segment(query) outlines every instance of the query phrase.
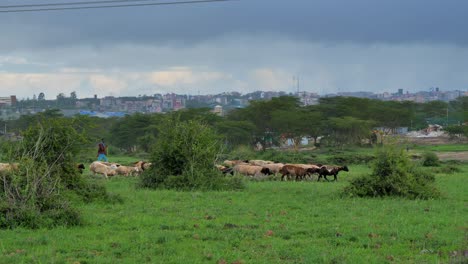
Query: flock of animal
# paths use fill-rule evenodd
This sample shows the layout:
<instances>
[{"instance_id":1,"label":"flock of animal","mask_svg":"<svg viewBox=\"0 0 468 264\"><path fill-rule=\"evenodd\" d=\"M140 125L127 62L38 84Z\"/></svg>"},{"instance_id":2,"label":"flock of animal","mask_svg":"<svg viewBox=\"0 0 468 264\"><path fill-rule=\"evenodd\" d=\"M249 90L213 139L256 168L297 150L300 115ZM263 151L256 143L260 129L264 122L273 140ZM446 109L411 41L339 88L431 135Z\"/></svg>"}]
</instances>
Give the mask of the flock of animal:
<instances>
[{"instance_id":1,"label":"flock of animal","mask_svg":"<svg viewBox=\"0 0 468 264\"><path fill-rule=\"evenodd\" d=\"M129 176L134 176L138 175L145 170L149 169L151 163L143 161L138 161L134 163L133 162L133 166L126 166L116 163L105 162L99 161L95 161L90 164L89 168L93 175L100 174L106 177L118 175Z\"/></svg>"},{"instance_id":2,"label":"flock of animal","mask_svg":"<svg viewBox=\"0 0 468 264\"><path fill-rule=\"evenodd\" d=\"M143 161L138 161L132 164L134 166L126 166L115 163L95 161L90 164L89 168L93 175L100 174L107 178L110 176L118 175L129 176L134 176L138 175L145 170L149 169L151 163ZM19 163L0 163L0 172L8 172L14 170L18 170L19 166ZM81 174L85 168L84 164L80 163L81 164L76 164L76 167Z\"/></svg>"},{"instance_id":3,"label":"flock of animal","mask_svg":"<svg viewBox=\"0 0 468 264\"><path fill-rule=\"evenodd\" d=\"M314 174L318 174L318 182L322 177L329 182L327 176L333 176L335 181L338 179L337 176L340 171L349 171L348 166L335 166L316 164L287 164L261 160L225 160L222 165L216 165L216 168L224 174L229 174L233 175L235 173L247 176L256 177L264 175L276 175L281 174L281 180L304 180L310 177ZM142 172L150 168L151 162L139 161L133 163L133 166L126 166L115 163L95 161L90 164L89 168L93 175L100 174L106 178L117 175L130 176L137 176ZM0 163L0 172L18 169L19 163ZM82 173L85 168L84 164L77 164L77 169Z\"/></svg>"},{"instance_id":4,"label":"flock of animal","mask_svg":"<svg viewBox=\"0 0 468 264\"><path fill-rule=\"evenodd\" d=\"M215 165L222 173L232 175L236 173L248 176L255 177L266 175L274 175L281 174L281 180L304 180L310 177L314 174L318 174L318 182L322 177L327 181L329 181L327 176L334 176L334 181L338 180L337 176L340 171L349 171L348 166L335 166L316 164L287 164L270 161L260 160L225 160L222 165Z\"/></svg>"}]
</instances>

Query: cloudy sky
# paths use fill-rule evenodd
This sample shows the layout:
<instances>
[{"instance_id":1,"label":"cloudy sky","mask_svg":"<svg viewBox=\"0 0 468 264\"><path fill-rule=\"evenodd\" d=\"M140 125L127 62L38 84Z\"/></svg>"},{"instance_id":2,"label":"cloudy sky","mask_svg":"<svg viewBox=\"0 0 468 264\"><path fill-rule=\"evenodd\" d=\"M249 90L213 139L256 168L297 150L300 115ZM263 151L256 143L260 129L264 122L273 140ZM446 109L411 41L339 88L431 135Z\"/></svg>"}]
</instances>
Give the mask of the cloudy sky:
<instances>
[{"instance_id":1,"label":"cloudy sky","mask_svg":"<svg viewBox=\"0 0 468 264\"><path fill-rule=\"evenodd\" d=\"M20 98L31 98L43 91L49 100L61 93L68 95L75 90L79 98L111 95L115 96L150 95L155 93L206 94L234 91L245 93L258 90L279 91L296 91L292 76L299 76L300 89L321 94L350 91L393 92L400 88L411 91L427 90L431 87L439 87L443 90L468 90L468 20L466 16L468 1L462 0L238 0L234 1L193 4L64 11L9 13L0 12L0 96L16 95ZM73 3L81 0L1 0L0 11L11 10L3 7L9 5L51 3ZM144 1L139 3L175 2L179 0Z\"/></svg>"}]
</instances>

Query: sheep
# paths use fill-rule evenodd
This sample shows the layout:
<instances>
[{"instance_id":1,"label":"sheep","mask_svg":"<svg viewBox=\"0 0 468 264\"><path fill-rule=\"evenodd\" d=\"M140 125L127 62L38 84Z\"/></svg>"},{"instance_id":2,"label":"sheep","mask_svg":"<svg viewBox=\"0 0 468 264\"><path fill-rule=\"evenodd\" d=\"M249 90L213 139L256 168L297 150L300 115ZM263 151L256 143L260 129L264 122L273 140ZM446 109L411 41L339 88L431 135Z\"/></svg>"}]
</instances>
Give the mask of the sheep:
<instances>
[{"instance_id":1,"label":"sheep","mask_svg":"<svg viewBox=\"0 0 468 264\"><path fill-rule=\"evenodd\" d=\"M323 166L320 164L316 165L312 164L287 164L285 165L290 165L303 168L307 170L307 169L311 169L308 174L303 177L309 176L312 176L312 174L317 173L318 175L321 166Z\"/></svg>"},{"instance_id":2,"label":"sheep","mask_svg":"<svg viewBox=\"0 0 468 264\"><path fill-rule=\"evenodd\" d=\"M267 168L268 168L272 174L275 174L280 173L281 168L285 165L282 163L274 163L272 164L266 164L262 165L262 167Z\"/></svg>"},{"instance_id":3,"label":"sheep","mask_svg":"<svg viewBox=\"0 0 468 264\"><path fill-rule=\"evenodd\" d=\"M94 162L90 164L90 171L95 175L96 173L104 175L107 179L109 175L110 176L114 176L116 174L116 170L118 167L114 164L113 164L110 166L108 166L103 163L99 161L94 161Z\"/></svg>"},{"instance_id":4,"label":"sheep","mask_svg":"<svg viewBox=\"0 0 468 264\"><path fill-rule=\"evenodd\" d=\"M134 161L133 166L138 168L140 172L147 170L151 167L152 163L144 161L140 161L142 160L135 162Z\"/></svg>"},{"instance_id":5,"label":"sheep","mask_svg":"<svg viewBox=\"0 0 468 264\"><path fill-rule=\"evenodd\" d=\"M333 175L334 177L334 181L337 181L337 176L339 172L339 171L343 170L344 171L349 171L348 167L346 166L328 166L328 167L324 165L320 168L318 180L316 181L320 181L321 177L323 176L325 180L329 181L326 176L329 175Z\"/></svg>"},{"instance_id":6,"label":"sheep","mask_svg":"<svg viewBox=\"0 0 468 264\"><path fill-rule=\"evenodd\" d=\"M101 161L97 161L97 162L101 162L100 163L105 165L108 166L113 166L117 167L121 166L121 164L108 162Z\"/></svg>"},{"instance_id":7,"label":"sheep","mask_svg":"<svg viewBox=\"0 0 468 264\"><path fill-rule=\"evenodd\" d=\"M18 170L19 168L19 163L0 163L0 172L9 172L13 170Z\"/></svg>"},{"instance_id":8,"label":"sheep","mask_svg":"<svg viewBox=\"0 0 468 264\"><path fill-rule=\"evenodd\" d=\"M226 160L222 163L228 167L234 167L235 165L242 164L248 164L249 161L247 160Z\"/></svg>"},{"instance_id":9,"label":"sheep","mask_svg":"<svg viewBox=\"0 0 468 264\"><path fill-rule=\"evenodd\" d=\"M271 164L275 163L273 161L257 160L249 160L248 163L252 165L262 166L267 164Z\"/></svg>"},{"instance_id":10,"label":"sheep","mask_svg":"<svg viewBox=\"0 0 468 264\"><path fill-rule=\"evenodd\" d=\"M271 173L269 169L268 168L260 167L262 166L250 165L239 164L235 166L234 166L233 170L241 174L251 176L259 176L263 174L266 175L270 175Z\"/></svg>"},{"instance_id":11,"label":"sheep","mask_svg":"<svg viewBox=\"0 0 468 264\"><path fill-rule=\"evenodd\" d=\"M140 171L141 170L137 167L127 166L122 166L124 165L117 167L116 172L118 175L131 176L132 176L139 173Z\"/></svg>"},{"instance_id":12,"label":"sheep","mask_svg":"<svg viewBox=\"0 0 468 264\"><path fill-rule=\"evenodd\" d=\"M302 179L307 175L309 175L316 172L316 169L312 168L306 168L308 169L299 166L288 164L282 167L280 171L282 175L280 180L284 180L287 176L295 176L295 180Z\"/></svg>"},{"instance_id":13,"label":"sheep","mask_svg":"<svg viewBox=\"0 0 468 264\"><path fill-rule=\"evenodd\" d=\"M233 168L228 167L221 165L215 165L216 168L225 175L228 174L229 174L233 175L234 173Z\"/></svg>"}]
</instances>

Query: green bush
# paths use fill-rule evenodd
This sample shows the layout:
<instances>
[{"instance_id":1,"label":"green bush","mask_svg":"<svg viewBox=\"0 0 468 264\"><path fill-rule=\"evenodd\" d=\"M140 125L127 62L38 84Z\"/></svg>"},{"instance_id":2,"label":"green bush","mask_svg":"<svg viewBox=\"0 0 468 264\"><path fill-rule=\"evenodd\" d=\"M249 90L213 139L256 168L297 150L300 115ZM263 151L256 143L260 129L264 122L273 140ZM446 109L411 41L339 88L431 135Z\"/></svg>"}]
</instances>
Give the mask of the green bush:
<instances>
[{"instance_id":1,"label":"green bush","mask_svg":"<svg viewBox=\"0 0 468 264\"><path fill-rule=\"evenodd\" d=\"M51 227L59 225L79 225L82 221L79 212L72 206L76 196L82 202L87 202L98 199L107 200L113 200L102 186L95 185L82 176L76 167L75 158L85 140L84 136L75 130L73 120L58 118L53 118L32 126L23 133L24 139L7 151L7 159L18 163L17 168L3 172L0 176L0 200L3 201L0 206L0 228L12 228L20 226L30 228Z\"/></svg>"},{"instance_id":2,"label":"green bush","mask_svg":"<svg viewBox=\"0 0 468 264\"><path fill-rule=\"evenodd\" d=\"M437 173L446 174L450 174L462 172L462 170L458 167L454 165L449 164L438 168L434 169L434 172Z\"/></svg>"},{"instance_id":3,"label":"green bush","mask_svg":"<svg viewBox=\"0 0 468 264\"><path fill-rule=\"evenodd\" d=\"M58 225L77 225L81 223L81 218L78 212L72 207L70 202L66 198L64 187L60 183L60 179L53 174L50 173L53 169L45 163L34 162L32 159L23 158L18 169L7 172L3 172L0 178L0 198L3 202L0 207L0 212L3 216L0 220L0 228L14 228L19 226L29 228L52 227Z\"/></svg>"},{"instance_id":4,"label":"green bush","mask_svg":"<svg viewBox=\"0 0 468 264\"><path fill-rule=\"evenodd\" d=\"M373 171L370 175L366 175L352 180L350 185L344 189L344 195L363 197L368 196L372 197L387 196L400 196L412 199L418 198L423 199L435 198L439 196L439 192L434 185L435 179L433 174L426 170L423 170L411 162L402 149L398 149L392 146L390 146L379 150L373 163Z\"/></svg>"},{"instance_id":5,"label":"green bush","mask_svg":"<svg viewBox=\"0 0 468 264\"><path fill-rule=\"evenodd\" d=\"M426 167L433 167L440 166L440 162L438 156L433 152L425 152L422 157L422 165Z\"/></svg>"},{"instance_id":6,"label":"green bush","mask_svg":"<svg viewBox=\"0 0 468 264\"><path fill-rule=\"evenodd\" d=\"M152 149L151 160L153 166L142 174L140 184L142 187L153 188L161 188L181 190L216 190L239 189L239 182L233 179L228 178L221 174L214 166L215 161L222 148L221 140L211 128L199 122L193 121L179 122L177 118L169 117L166 122L162 127L157 141Z\"/></svg>"}]
</instances>

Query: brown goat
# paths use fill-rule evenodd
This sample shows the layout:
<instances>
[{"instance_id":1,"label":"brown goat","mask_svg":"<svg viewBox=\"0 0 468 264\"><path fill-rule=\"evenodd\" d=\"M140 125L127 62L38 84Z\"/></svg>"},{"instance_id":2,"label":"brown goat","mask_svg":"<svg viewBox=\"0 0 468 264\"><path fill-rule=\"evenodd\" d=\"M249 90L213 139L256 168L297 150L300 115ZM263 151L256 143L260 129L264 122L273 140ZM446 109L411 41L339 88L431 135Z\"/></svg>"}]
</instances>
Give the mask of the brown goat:
<instances>
[{"instance_id":1,"label":"brown goat","mask_svg":"<svg viewBox=\"0 0 468 264\"><path fill-rule=\"evenodd\" d=\"M326 176L331 175L335 176L334 177L334 181L337 181L337 176L339 172L339 171L343 170L344 171L349 171L348 167L346 166L335 166L331 167L323 166L320 168L318 180L316 181L320 181L321 177L323 176L325 180L329 181Z\"/></svg>"}]
</instances>

